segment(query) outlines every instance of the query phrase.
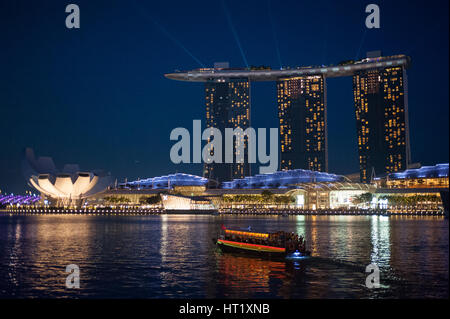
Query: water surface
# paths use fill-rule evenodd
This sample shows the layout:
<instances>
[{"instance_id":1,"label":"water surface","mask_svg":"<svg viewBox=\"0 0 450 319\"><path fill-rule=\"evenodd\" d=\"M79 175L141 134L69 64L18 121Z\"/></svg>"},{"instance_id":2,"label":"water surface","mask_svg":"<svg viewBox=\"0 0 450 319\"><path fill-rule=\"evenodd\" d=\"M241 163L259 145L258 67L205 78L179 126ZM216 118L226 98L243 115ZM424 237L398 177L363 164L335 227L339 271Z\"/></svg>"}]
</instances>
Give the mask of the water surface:
<instances>
[{"instance_id":1,"label":"water surface","mask_svg":"<svg viewBox=\"0 0 450 319\"><path fill-rule=\"evenodd\" d=\"M448 254L449 248L448 221L441 217L329 216L298 216L282 217L165 215L151 216L101 216L41 215L37 216L0 216L0 297L76 298L448 298ZM264 260L240 255L224 254L217 250L212 240L219 230L222 223L231 228L252 226L253 231L293 231L304 235L314 257L300 262ZM381 272L379 289L366 289L366 265L376 263ZM66 289L65 284L67 274L65 270L70 263L80 267L80 289Z\"/></svg>"}]
</instances>

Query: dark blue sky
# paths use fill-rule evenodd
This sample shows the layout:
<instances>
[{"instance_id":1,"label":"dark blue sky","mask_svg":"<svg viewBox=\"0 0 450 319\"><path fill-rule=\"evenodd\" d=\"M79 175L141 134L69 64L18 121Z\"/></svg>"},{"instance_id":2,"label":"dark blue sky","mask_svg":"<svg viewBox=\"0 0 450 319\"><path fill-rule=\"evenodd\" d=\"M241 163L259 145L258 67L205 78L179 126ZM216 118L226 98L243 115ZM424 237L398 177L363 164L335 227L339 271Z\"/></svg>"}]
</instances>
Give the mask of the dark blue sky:
<instances>
[{"instance_id":1,"label":"dark blue sky","mask_svg":"<svg viewBox=\"0 0 450 319\"><path fill-rule=\"evenodd\" d=\"M173 143L169 139L170 130L179 126L191 129L193 119L204 119L204 96L202 84L177 82L166 79L162 75L177 69L190 69L200 67L181 45L205 65L210 66L217 61L229 61L232 66L245 66L240 51L220 1L70 1L45 1L1 0L0 7L1 48L0 53L0 190L10 192L23 192L26 188L20 165L23 148L32 146L38 155L52 155L58 167L68 162L79 163L83 169L105 168L120 180L148 177L180 171L201 174L201 165L175 165L170 162L169 151ZM282 64L287 66L333 64L344 60L364 57L367 51L381 49L384 55L406 54L412 57L412 66L408 71L412 160L427 165L448 161L449 153L448 126L449 94L448 1L358 1L354 0L324 1L272 0L270 18L267 0L226 0L226 5L249 65L280 66L273 34L277 37ZM328 103L329 171L337 173L358 172L355 122L351 78L327 79ZM278 127L275 83L252 83L252 127ZM379 4L381 12L381 28L367 30L364 36L365 6L371 3ZM78 4L81 11L81 30L65 28L65 6L70 3Z\"/></svg>"}]
</instances>

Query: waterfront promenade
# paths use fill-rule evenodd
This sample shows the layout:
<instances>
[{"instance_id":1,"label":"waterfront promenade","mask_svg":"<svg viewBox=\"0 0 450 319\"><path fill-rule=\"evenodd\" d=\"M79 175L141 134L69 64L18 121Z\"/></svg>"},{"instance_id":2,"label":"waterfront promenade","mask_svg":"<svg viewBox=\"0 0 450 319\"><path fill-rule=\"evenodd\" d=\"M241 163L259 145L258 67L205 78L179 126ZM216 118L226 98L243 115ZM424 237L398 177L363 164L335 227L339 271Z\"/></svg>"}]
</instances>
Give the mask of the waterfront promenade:
<instances>
[{"instance_id":1,"label":"waterfront promenade","mask_svg":"<svg viewBox=\"0 0 450 319\"><path fill-rule=\"evenodd\" d=\"M216 215L277 215L281 216L298 215L316 215L320 216L333 215L351 216L360 215L375 215L388 216L393 215L416 216L445 216L444 210L400 210L378 209L350 209L346 210L338 209L313 210L297 209L234 209L219 209ZM164 209L159 208L121 208L117 209L105 208L90 209L50 208L8 208L0 210L0 215L61 215L65 214L76 215L115 215L119 216L128 215L151 215L168 214ZM191 212L187 210L180 211L179 214L201 214L197 212ZM170 214L177 214L171 212Z\"/></svg>"}]
</instances>

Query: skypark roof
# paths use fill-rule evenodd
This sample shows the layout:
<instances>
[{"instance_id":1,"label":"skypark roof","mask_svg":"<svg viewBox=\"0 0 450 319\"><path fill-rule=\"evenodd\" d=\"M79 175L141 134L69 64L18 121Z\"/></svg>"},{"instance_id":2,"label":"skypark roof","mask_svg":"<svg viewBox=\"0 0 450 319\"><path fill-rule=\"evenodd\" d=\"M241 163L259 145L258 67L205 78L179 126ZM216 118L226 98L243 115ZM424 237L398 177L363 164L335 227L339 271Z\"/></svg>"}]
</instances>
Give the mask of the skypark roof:
<instances>
[{"instance_id":1,"label":"skypark roof","mask_svg":"<svg viewBox=\"0 0 450 319\"><path fill-rule=\"evenodd\" d=\"M284 78L288 78L300 76L313 76L322 75L325 77L333 77L352 76L355 72L364 70L400 66L409 67L411 59L407 56L403 55L396 55L396 56L369 58L336 66L322 66L300 67L296 68L275 70L267 68L248 68L236 69L206 68L165 74L166 78L174 80L196 82L219 81L231 78L248 78L249 81L276 81Z\"/></svg>"}]
</instances>

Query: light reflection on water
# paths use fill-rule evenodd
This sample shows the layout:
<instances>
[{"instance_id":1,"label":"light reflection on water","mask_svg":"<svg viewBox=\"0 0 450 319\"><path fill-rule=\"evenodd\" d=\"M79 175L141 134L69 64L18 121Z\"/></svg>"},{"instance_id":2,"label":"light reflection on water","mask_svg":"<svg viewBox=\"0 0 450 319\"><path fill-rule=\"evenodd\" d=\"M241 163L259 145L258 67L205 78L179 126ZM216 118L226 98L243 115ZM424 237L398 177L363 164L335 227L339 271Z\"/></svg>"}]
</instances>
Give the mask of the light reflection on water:
<instances>
[{"instance_id":1,"label":"light reflection on water","mask_svg":"<svg viewBox=\"0 0 450 319\"><path fill-rule=\"evenodd\" d=\"M115 217L55 215L51 216L0 216L0 298L14 297L163 298L352 298L414 298L431 297L448 298L448 221L440 217L328 216L299 216L281 217L165 215L140 217L132 216ZM314 257L301 261L270 261L241 255L225 254L217 250L212 240L219 230L222 223L231 228L252 226L253 231L293 231L304 235ZM382 289L370 290L365 287L365 266L373 262L380 267ZM80 290L65 289L65 268L69 263L80 266Z\"/></svg>"}]
</instances>

